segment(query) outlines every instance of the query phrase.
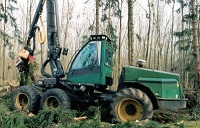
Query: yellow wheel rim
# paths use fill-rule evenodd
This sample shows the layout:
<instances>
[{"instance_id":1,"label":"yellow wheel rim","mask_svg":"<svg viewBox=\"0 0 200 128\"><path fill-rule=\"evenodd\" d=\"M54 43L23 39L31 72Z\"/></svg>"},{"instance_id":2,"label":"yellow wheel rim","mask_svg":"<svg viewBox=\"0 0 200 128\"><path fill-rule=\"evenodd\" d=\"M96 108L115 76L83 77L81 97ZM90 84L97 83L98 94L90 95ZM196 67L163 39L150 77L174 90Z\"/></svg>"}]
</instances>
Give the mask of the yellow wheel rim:
<instances>
[{"instance_id":1,"label":"yellow wheel rim","mask_svg":"<svg viewBox=\"0 0 200 128\"><path fill-rule=\"evenodd\" d=\"M141 104L137 101L133 99L127 99L123 101L118 105L118 109L117 110L119 118L123 121L129 121L127 120L131 121L140 120L142 118L143 112L143 108Z\"/></svg>"},{"instance_id":2,"label":"yellow wheel rim","mask_svg":"<svg viewBox=\"0 0 200 128\"><path fill-rule=\"evenodd\" d=\"M54 108L58 108L60 106L59 99L58 101L57 97L53 96L51 96L47 98L45 102L45 107Z\"/></svg>"},{"instance_id":3,"label":"yellow wheel rim","mask_svg":"<svg viewBox=\"0 0 200 128\"><path fill-rule=\"evenodd\" d=\"M19 93L16 97L15 101L16 103L16 107L19 109L26 109L28 107L29 103L29 98L27 94L23 93Z\"/></svg>"}]
</instances>

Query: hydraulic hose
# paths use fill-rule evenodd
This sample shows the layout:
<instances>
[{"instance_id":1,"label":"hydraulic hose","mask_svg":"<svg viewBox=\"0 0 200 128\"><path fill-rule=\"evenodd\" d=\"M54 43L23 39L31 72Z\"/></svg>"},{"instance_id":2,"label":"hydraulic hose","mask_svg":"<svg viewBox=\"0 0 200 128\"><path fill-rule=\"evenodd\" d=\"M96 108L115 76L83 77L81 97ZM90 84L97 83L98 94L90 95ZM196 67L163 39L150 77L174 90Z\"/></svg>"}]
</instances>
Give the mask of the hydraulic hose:
<instances>
[{"instance_id":1,"label":"hydraulic hose","mask_svg":"<svg viewBox=\"0 0 200 128\"><path fill-rule=\"evenodd\" d=\"M37 36L39 43L44 44L45 43L47 39L46 32L43 21L41 16L40 14L40 18L42 27L44 34L43 35L43 39L41 39L41 32L39 27L37 27L37 32L38 30L37 35Z\"/></svg>"},{"instance_id":2,"label":"hydraulic hose","mask_svg":"<svg viewBox=\"0 0 200 128\"><path fill-rule=\"evenodd\" d=\"M48 73L45 72L45 68L47 64L48 64L50 60L49 59L45 60L45 61L42 65L41 69L41 73L44 77L51 78L52 76Z\"/></svg>"}]
</instances>

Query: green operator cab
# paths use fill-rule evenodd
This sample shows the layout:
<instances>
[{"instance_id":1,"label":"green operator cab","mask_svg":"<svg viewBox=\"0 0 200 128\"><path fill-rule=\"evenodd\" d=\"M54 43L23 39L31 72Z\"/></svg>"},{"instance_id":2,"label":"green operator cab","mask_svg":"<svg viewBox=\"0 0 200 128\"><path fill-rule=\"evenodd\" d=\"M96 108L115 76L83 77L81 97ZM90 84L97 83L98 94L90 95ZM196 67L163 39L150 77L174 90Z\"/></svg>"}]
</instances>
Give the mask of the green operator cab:
<instances>
[{"instance_id":1,"label":"green operator cab","mask_svg":"<svg viewBox=\"0 0 200 128\"><path fill-rule=\"evenodd\" d=\"M107 36L103 35L94 35L90 36L89 40L81 49L76 55L74 60L73 60L71 65L66 79L72 83L84 83L97 85L102 87L103 88L107 88L105 87L110 86L113 84L112 71L112 64L113 66L112 58L115 51L116 47Z\"/></svg>"}]
</instances>

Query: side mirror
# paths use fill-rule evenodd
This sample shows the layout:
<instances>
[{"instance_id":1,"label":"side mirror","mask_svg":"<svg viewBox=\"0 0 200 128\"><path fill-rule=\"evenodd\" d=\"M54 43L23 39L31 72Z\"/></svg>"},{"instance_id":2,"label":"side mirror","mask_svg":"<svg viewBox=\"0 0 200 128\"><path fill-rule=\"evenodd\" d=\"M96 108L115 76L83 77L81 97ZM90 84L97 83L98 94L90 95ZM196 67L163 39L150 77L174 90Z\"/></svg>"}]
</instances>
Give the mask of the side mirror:
<instances>
[{"instance_id":1,"label":"side mirror","mask_svg":"<svg viewBox=\"0 0 200 128\"><path fill-rule=\"evenodd\" d=\"M68 47L67 49L65 48L64 47L62 54L63 55L67 56L68 52Z\"/></svg>"}]
</instances>

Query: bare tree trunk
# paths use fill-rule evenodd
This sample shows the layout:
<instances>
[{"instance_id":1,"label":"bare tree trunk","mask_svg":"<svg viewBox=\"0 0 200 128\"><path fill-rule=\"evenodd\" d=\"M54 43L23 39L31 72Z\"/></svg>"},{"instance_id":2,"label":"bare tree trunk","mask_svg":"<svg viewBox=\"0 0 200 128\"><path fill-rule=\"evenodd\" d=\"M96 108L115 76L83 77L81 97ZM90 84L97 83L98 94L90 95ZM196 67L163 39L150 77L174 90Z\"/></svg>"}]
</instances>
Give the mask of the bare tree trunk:
<instances>
[{"instance_id":1,"label":"bare tree trunk","mask_svg":"<svg viewBox=\"0 0 200 128\"><path fill-rule=\"evenodd\" d=\"M27 0L26 7L26 19L25 23L26 21L25 26L25 31L24 35L26 35L22 38L26 41L27 40L28 30L28 17L29 9L28 11L29 0Z\"/></svg>"},{"instance_id":2,"label":"bare tree trunk","mask_svg":"<svg viewBox=\"0 0 200 128\"><path fill-rule=\"evenodd\" d=\"M16 67L12 67L11 70L12 68L12 76L11 81L15 81L17 79L16 76ZM12 47L12 51L15 52L15 47L16 49L17 43L17 39L15 37L13 45L16 46L14 47ZM11 63L14 64L15 64L16 60L14 59L12 59Z\"/></svg>"},{"instance_id":3,"label":"bare tree trunk","mask_svg":"<svg viewBox=\"0 0 200 128\"><path fill-rule=\"evenodd\" d=\"M134 56L134 28L133 13L133 6L134 0L128 0L128 59L129 65L133 65L135 63L133 62Z\"/></svg>"},{"instance_id":4,"label":"bare tree trunk","mask_svg":"<svg viewBox=\"0 0 200 128\"><path fill-rule=\"evenodd\" d=\"M182 69L184 66L184 62L180 62L179 65L179 66L181 70L180 73L181 71L181 76L183 76L182 79L182 83L185 87L184 80L185 82L184 73ZM184 8L183 10L184 6L185 5L181 4L181 15L182 21L184 20ZM181 50L180 55L180 59L184 61L184 57L183 59L184 56L183 53L184 55L183 50ZM182 23L181 26L181 30L183 33L184 29L184 23L185 22L181 22ZM185 37L183 36L179 39L184 40ZM184 44L185 43L181 44L184 45Z\"/></svg>"},{"instance_id":5,"label":"bare tree trunk","mask_svg":"<svg viewBox=\"0 0 200 128\"><path fill-rule=\"evenodd\" d=\"M1 55L2 49L2 43L0 46L0 55ZM1 14L3 9L1 5L0 8L0 14ZM4 4L2 2L2 0L0 0L0 5ZM0 63L0 67L2 68L2 63ZM2 28L2 24L0 24L0 28ZM2 39L0 39L0 42L2 42ZM0 56L0 60L2 60L2 58ZM2 73L0 70L0 75ZM0 18L1 21L3 19L1 18ZM0 81L1 83L2 78ZM1 78L1 77L0 76L0 78Z\"/></svg>"},{"instance_id":6,"label":"bare tree trunk","mask_svg":"<svg viewBox=\"0 0 200 128\"><path fill-rule=\"evenodd\" d=\"M196 4L196 0L192 0L192 13L193 17L192 19L193 35L193 49L194 53L195 69L195 90L198 90L199 92L200 87L199 82L200 78L199 61L199 51L198 36L198 22L197 17Z\"/></svg>"},{"instance_id":7,"label":"bare tree trunk","mask_svg":"<svg viewBox=\"0 0 200 128\"><path fill-rule=\"evenodd\" d=\"M33 1L31 0L30 3L30 7L29 11L30 9L29 14L30 12L29 19L29 24L31 24L32 20L32 7Z\"/></svg>"},{"instance_id":8,"label":"bare tree trunk","mask_svg":"<svg viewBox=\"0 0 200 128\"><path fill-rule=\"evenodd\" d=\"M123 0L121 0L121 4L120 9L121 10L120 13L120 17L119 21L120 19L119 23L120 21L119 30L119 39L118 48L119 46L118 51L119 51L118 54L118 74L120 74L121 70L121 53L122 39L122 10L123 6L122 8L123 4Z\"/></svg>"},{"instance_id":9,"label":"bare tree trunk","mask_svg":"<svg viewBox=\"0 0 200 128\"><path fill-rule=\"evenodd\" d=\"M60 24L65 26L63 29L62 27L64 34L63 38L64 36L62 43L63 41L63 48L66 48L68 40L68 36L69 32L68 29L69 31L70 20L71 22L73 10L72 3L71 4L68 0L67 3L67 10L65 10L66 7L64 2L66 1L64 0L63 1L62 16L60 17L64 17L64 15L66 16L64 20L63 18L61 21L62 23ZM65 63L67 59L63 56L62 55L62 59L64 63ZM67 68L67 65L63 65L63 67L66 71ZM63 12L68 11L65 13ZM66 23L63 22L65 21Z\"/></svg>"},{"instance_id":10,"label":"bare tree trunk","mask_svg":"<svg viewBox=\"0 0 200 128\"><path fill-rule=\"evenodd\" d=\"M5 47L6 43L6 21L7 23L6 19L4 19L3 32L4 32L3 39L3 57L2 62L3 60L3 76L2 74L3 87L5 84L5 51L6 45ZM4 15L6 15L7 9L7 0L5 0L4 5L4 10L5 8L4 12Z\"/></svg>"},{"instance_id":11,"label":"bare tree trunk","mask_svg":"<svg viewBox=\"0 0 200 128\"><path fill-rule=\"evenodd\" d=\"M156 24L157 38L156 40L158 45L158 50L157 55L158 53L157 68L156 69L160 70L161 68L161 62L162 64L161 59L161 51L162 53L161 46L162 48L161 43L161 38L160 40L161 34L160 28L161 24L161 23L160 19L161 21L160 13L160 2L161 1L157 0L158 5L157 6L157 16L156 20L157 20Z\"/></svg>"},{"instance_id":12,"label":"bare tree trunk","mask_svg":"<svg viewBox=\"0 0 200 128\"><path fill-rule=\"evenodd\" d=\"M164 35L162 40L163 42L164 43L166 43L166 48L166 51L164 53L164 64L163 62L164 66L164 70L167 71L167 69L170 69L168 67L169 63L169 59L168 59L171 54L169 53L171 52L168 52L170 48L170 42L169 44L171 37L168 33L167 29L164 30ZM168 28L169 22L170 24L170 19L169 19L166 24L165 28ZM165 46L164 44L163 44L163 48L164 48ZM164 49L162 50L165 50Z\"/></svg>"},{"instance_id":13,"label":"bare tree trunk","mask_svg":"<svg viewBox=\"0 0 200 128\"><path fill-rule=\"evenodd\" d=\"M2 50L3 45L2 40L2 39L0 39L0 61L2 61L2 59L1 55L2 53L1 54ZM2 6L0 6L0 13L1 15ZM2 2L2 0L0 0L0 5L4 4ZM0 31L1 29L3 24L0 24ZM0 82L1 84L2 77L0 77ZM2 64L4 63L0 63L0 67L2 67ZM2 73L1 69L0 71L0 75ZM1 18L0 18L1 21L3 19ZM0 23L1 23L1 22L0 21Z\"/></svg>"},{"instance_id":14,"label":"bare tree trunk","mask_svg":"<svg viewBox=\"0 0 200 128\"><path fill-rule=\"evenodd\" d=\"M2 6L0 6L0 13L1 15L2 7ZM2 0L0 0L0 5L2 5Z\"/></svg>"},{"instance_id":15,"label":"bare tree trunk","mask_svg":"<svg viewBox=\"0 0 200 128\"><path fill-rule=\"evenodd\" d=\"M122 16L123 2L125 0L121 0L121 2L120 4L118 0L118 10L120 10L119 19L119 33L118 48L118 55L117 62L118 60L117 65L117 77L114 78L117 80L115 80L118 85L119 78L121 73L121 65L122 67L121 60L121 56L122 58L121 54L122 40Z\"/></svg>"},{"instance_id":16,"label":"bare tree trunk","mask_svg":"<svg viewBox=\"0 0 200 128\"><path fill-rule=\"evenodd\" d=\"M172 56L176 55L172 53L174 53L173 49L174 51L174 37L173 33L174 29L174 10L175 4L175 0L173 0L172 11L172 20L171 33L171 61L170 65L171 63L170 67L174 69L175 68L174 61L174 57Z\"/></svg>"},{"instance_id":17,"label":"bare tree trunk","mask_svg":"<svg viewBox=\"0 0 200 128\"><path fill-rule=\"evenodd\" d=\"M100 0L96 0L96 34L99 34L99 6Z\"/></svg>"},{"instance_id":18,"label":"bare tree trunk","mask_svg":"<svg viewBox=\"0 0 200 128\"><path fill-rule=\"evenodd\" d=\"M153 53L153 52L155 49L153 51L153 47L154 48L152 44L153 44L153 38L151 38L149 44L150 42L150 46L149 50L150 48L149 53L149 58L147 59L150 59L146 61L148 61L148 67L150 68L151 66L151 68L155 65L151 64L155 62L152 61L156 58L152 57ZM151 35L154 35L155 30L153 28L151 31Z\"/></svg>"},{"instance_id":19,"label":"bare tree trunk","mask_svg":"<svg viewBox=\"0 0 200 128\"><path fill-rule=\"evenodd\" d=\"M40 44L40 48L41 52L40 57L40 63L41 67L44 61L44 54L43 50L44 52L44 48L43 44ZM32 9L32 5L30 5L30 10ZM31 17L31 11L30 12L30 19ZM43 22L42 19L41 22ZM43 35L46 36L48 35ZM44 29L44 31L45 31L45 30Z\"/></svg>"},{"instance_id":20,"label":"bare tree trunk","mask_svg":"<svg viewBox=\"0 0 200 128\"><path fill-rule=\"evenodd\" d=\"M148 25L147 40L147 44L146 53L145 60L148 60L149 52L150 43L150 39L151 25L151 5L150 0L148 0L149 12L149 16L148 14L149 18L148 16L149 20ZM148 68L150 65L150 61L148 64Z\"/></svg>"},{"instance_id":21,"label":"bare tree trunk","mask_svg":"<svg viewBox=\"0 0 200 128\"><path fill-rule=\"evenodd\" d=\"M155 68L156 66L156 47L157 43L158 42L154 43L155 42L155 38L150 38L150 49L149 47L150 51L149 49L148 66L151 68ZM151 22L155 22L154 21L156 20L155 7L156 6L152 6L151 9L152 9L151 13L152 11L151 18ZM150 37L154 37L156 32L157 31L153 28L156 27L154 25L156 24L152 23L151 23L152 27L151 31L150 32ZM153 3L154 3L154 0L150 1Z\"/></svg>"}]
</instances>

